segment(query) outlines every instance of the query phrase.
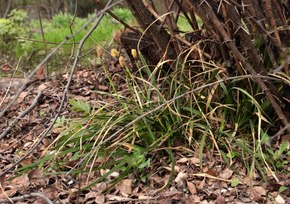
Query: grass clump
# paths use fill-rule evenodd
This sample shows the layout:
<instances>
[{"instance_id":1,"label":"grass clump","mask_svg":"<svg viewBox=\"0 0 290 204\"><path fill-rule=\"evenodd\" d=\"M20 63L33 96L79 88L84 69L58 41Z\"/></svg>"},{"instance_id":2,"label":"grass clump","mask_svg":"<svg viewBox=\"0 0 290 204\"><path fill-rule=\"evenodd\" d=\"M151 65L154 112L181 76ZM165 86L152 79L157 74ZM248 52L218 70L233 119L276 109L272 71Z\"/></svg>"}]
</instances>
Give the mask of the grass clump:
<instances>
[{"instance_id":1,"label":"grass clump","mask_svg":"<svg viewBox=\"0 0 290 204\"><path fill-rule=\"evenodd\" d=\"M204 165L204 154L210 152L214 158L222 158L225 164L233 168L238 163L243 163L249 176L253 177L256 173L266 180L269 172L275 177L274 171L288 164L280 156L286 154L286 142L278 151L267 146L267 151L264 151L268 136L267 130L271 128L271 119L266 113L270 107L266 102L261 104L251 94L258 95L262 92L258 89L250 93L240 88L240 84L246 82L251 83L250 76L225 78L220 65L212 63L204 63L203 72L196 74L196 70L185 60L178 64L175 72L165 75L160 73L160 66L151 71L144 61L135 73L127 67L124 68L125 77L120 76L126 84L126 90L118 90L104 65L104 69L110 83L111 93L97 92L111 98L108 102L104 101L100 106L94 107L85 102L72 99L70 103L72 111L80 114L80 118L63 118L57 122L56 127L65 129L54 141L46 155L32 164L18 170L24 172L39 165L44 166L50 174L69 173L75 176L84 173L88 175L87 185L82 188L86 189L100 182L106 182L110 184L107 190L126 177L134 178L134 181L146 183L150 177L160 171L160 166L170 166L173 170L177 154L186 157L199 155L201 172ZM174 169L168 181L160 190L168 186L174 174ZM107 178L117 172L118 176L112 180ZM105 170L105 174L100 174L101 170Z\"/></svg>"}]
</instances>

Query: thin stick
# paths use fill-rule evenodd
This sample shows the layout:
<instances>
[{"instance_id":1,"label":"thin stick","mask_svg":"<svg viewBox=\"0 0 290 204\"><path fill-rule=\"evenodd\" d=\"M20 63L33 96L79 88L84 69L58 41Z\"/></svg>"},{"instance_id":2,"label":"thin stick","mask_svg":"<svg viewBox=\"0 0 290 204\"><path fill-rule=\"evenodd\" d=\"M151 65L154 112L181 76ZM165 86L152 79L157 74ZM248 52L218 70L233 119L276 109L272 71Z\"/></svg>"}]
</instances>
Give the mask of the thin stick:
<instances>
[{"instance_id":1,"label":"thin stick","mask_svg":"<svg viewBox=\"0 0 290 204\"><path fill-rule=\"evenodd\" d=\"M42 19L40 13L38 2L38 0L35 0L35 2L37 9L38 16L39 20L40 28L42 39L44 43L43 46L44 44L45 55L47 55L48 54L47 45L45 37L44 32L42 21ZM48 64L46 61L44 68L44 77L47 77L48 75Z\"/></svg>"},{"instance_id":2,"label":"thin stick","mask_svg":"<svg viewBox=\"0 0 290 204\"><path fill-rule=\"evenodd\" d=\"M11 203L11 201L13 202L26 200L30 198L36 197L40 197L48 204L53 204L53 203L48 197L41 193L29 193L31 194L26 194L21 196L10 198L4 199L0 199L0 203Z\"/></svg>"},{"instance_id":3,"label":"thin stick","mask_svg":"<svg viewBox=\"0 0 290 204\"><path fill-rule=\"evenodd\" d=\"M25 116L35 108L38 103L40 98L41 98L42 94L42 91L39 91L37 95L34 99L34 100L30 106L25 110L18 115L19 116L15 118L11 123L5 130L0 136L0 140L6 136L19 120Z\"/></svg>"}]
</instances>

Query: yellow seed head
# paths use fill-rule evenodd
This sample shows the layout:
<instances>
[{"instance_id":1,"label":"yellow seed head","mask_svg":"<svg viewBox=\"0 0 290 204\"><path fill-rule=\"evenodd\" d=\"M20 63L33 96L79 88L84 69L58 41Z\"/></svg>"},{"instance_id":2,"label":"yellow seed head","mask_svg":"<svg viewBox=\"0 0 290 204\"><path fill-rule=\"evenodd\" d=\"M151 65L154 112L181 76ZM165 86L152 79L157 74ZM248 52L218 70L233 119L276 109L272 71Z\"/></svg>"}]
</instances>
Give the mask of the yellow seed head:
<instances>
[{"instance_id":1,"label":"yellow seed head","mask_svg":"<svg viewBox=\"0 0 290 204\"><path fill-rule=\"evenodd\" d=\"M126 64L125 59L123 56L120 56L119 59L119 63L122 68L124 68Z\"/></svg>"},{"instance_id":2,"label":"yellow seed head","mask_svg":"<svg viewBox=\"0 0 290 204\"><path fill-rule=\"evenodd\" d=\"M103 48L101 46L97 46L96 49L96 54L98 58L102 58L104 53Z\"/></svg>"},{"instance_id":3,"label":"yellow seed head","mask_svg":"<svg viewBox=\"0 0 290 204\"><path fill-rule=\"evenodd\" d=\"M115 49L111 49L111 55L116 58L118 58L120 55L120 53Z\"/></svg>"},{"instance_id":4,"label":"yellow seed head","mask_svg":"<svg viewBox=\"0 0 290 204\"><path fill-rule=\"evenodd\" d=\"M135 49L131 49L131 53L134 59L138 58L137 57L137 50Z\"/></svg>"}]
</instances>

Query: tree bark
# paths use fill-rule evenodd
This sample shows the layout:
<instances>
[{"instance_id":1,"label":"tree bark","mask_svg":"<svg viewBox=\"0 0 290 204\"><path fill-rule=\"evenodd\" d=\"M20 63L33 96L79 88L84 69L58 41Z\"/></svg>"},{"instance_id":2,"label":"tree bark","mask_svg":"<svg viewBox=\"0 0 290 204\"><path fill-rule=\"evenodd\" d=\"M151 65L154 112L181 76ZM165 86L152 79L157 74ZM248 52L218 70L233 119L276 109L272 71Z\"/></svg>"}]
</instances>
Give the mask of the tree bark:
<instances>
[{"instance_id":1,"label":"tree bark","mask_svg":"<svg viewBox=\"0 0 290 204\"><path fill-rule=\"evenodd\" d=\"M146 8L142 1L143 0L127 0L128 7L129 7L132 12L138 23L141 27L144 32L148 33L148 37L153 40L153 41L156 46L156 50L155 50L158 55L160 59L162 58L175 60L177 56L172 45L170 36L162 26L160 26L160 21L155 18Z\"/></svg>"}]
</instances>

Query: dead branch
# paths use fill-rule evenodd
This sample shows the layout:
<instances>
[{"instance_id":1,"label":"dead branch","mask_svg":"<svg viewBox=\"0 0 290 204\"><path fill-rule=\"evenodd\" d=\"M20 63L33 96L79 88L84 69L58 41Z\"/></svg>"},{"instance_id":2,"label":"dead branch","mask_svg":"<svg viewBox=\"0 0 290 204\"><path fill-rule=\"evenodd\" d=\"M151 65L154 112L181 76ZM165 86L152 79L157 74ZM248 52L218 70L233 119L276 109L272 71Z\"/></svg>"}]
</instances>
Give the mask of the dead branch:
<instances>
[{"instance_id":1,"label":"dead branch","mask_svg":"<svg viewBox=\"0 0 290 204\"><path fill-rule=\"evenodd\" d=\"M31 194L26 194L21 196L15 197L4 199L0 199L0 203L11 203L19 201L23 201L31 198L38 197L42 198L45 202L45 203L49 204L53 204L53 203L48 197L41 193L29 193Z\"/></svg>"},{"instance_id":2,"label":"dead branch","mask_svg":"<svg viewBox=\"0 0 290 204\"><path fill-rule=\"evenodd\" d=\"M29 113L35 108L39 101L42 95L42 91L39 91L37 95L34 99L34 100L30 106L25 110L18 115L8 126L2 133L0 136L0 140L6 136L19 120L21 119Z\"/></svg>"}]
</instances>

